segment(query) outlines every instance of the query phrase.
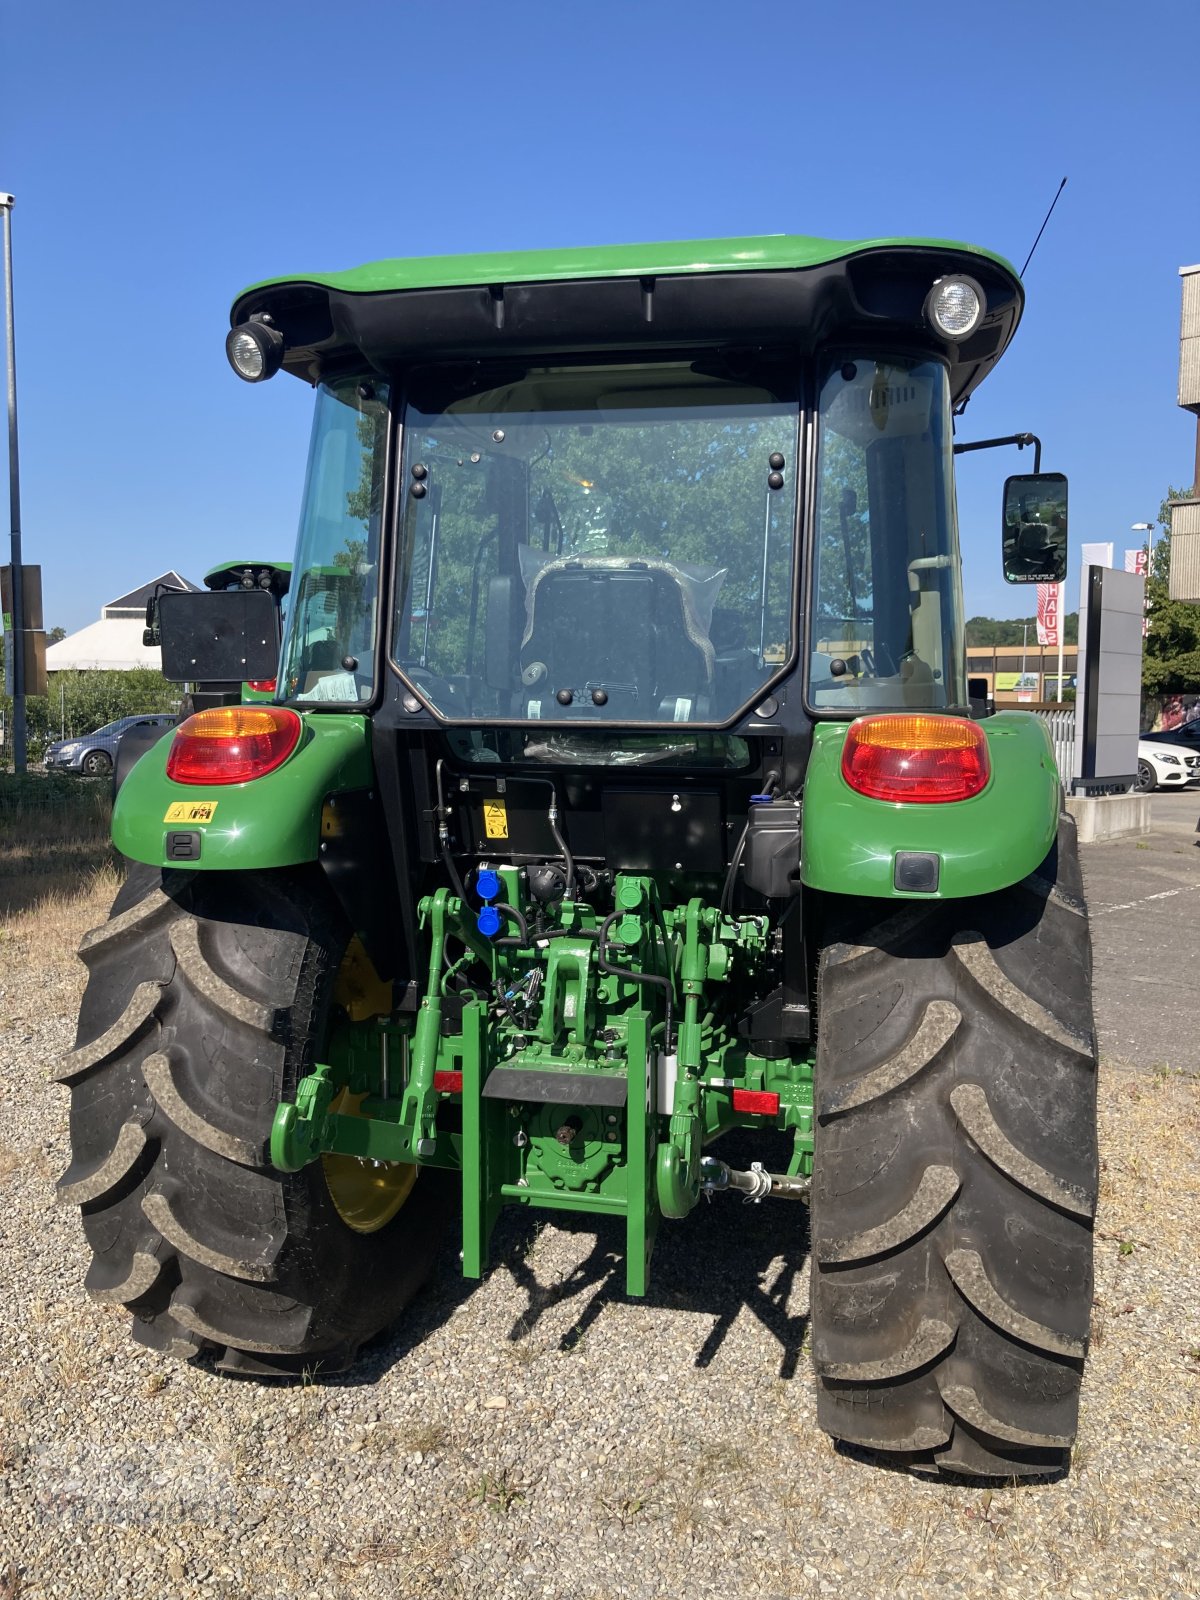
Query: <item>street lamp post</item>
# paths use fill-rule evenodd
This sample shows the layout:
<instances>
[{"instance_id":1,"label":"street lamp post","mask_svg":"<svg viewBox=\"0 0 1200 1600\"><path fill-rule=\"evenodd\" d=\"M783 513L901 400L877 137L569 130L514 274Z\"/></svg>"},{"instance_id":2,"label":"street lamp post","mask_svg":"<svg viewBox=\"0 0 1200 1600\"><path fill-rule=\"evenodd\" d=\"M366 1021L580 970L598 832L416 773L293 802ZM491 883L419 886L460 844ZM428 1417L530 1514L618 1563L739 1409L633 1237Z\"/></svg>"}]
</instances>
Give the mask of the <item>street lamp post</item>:
<instances>
[{"instance_id":1,"label":"street lamp post","mask_svg":"<svg viewBox=\"0 0 1200 1600\"><path fill-rule=\"evenodd\" d=\"M9 454L9 478L11 525L11 548L12 626L6 640L6 648L11 654L14 771L21 774L26 770L25 629L20 514L19 469L11 240L11 213L15 198L9 193L0 193L0 212L3 218L3 237Z\"/></svg>"},{"instance_id":2,"label":"street lamp post","mask_svg":"<svg viewBox=\"0 0 1200 1600\"><path fill-rule=\"evenodd\" d=\"M1131 525L1131 531L1140 532L1146 534L1147 552L1147 568L1146 575L1149 579L1153 550L1153 531L1155 524L1148 522L1138 522Z\"/></svg>"}]
</instances>

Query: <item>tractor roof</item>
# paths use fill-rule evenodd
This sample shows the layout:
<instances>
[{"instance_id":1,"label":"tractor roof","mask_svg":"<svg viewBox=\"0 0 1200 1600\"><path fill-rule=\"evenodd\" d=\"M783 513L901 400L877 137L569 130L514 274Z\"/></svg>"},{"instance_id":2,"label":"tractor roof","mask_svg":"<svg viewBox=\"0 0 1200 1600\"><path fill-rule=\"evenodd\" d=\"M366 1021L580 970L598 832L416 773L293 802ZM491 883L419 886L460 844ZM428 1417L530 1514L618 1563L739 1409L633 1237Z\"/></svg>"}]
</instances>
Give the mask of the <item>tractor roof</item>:
<instances>
[{"instance_id":1,"label":"tractor roof","mask_svg":"<svg viewBox=\"0 0 1200 1600\"><path fill-rule=\"evenodd\" d=\"M884 337L932 340L921 313L932 281L948 273L966 273L982 285L988 302L984 324L961 347L949 346L954 398L968 394L1002 354L1020 318L1024 292L1014 268L1000 256L960 242L922 239L826 240L792 234L743 238L385 260L347 271L274 279L250 286L233 303L232 326L266 312L285 335L285 368L311 381L357 363L386 371L397 366L453 359L488 360L598 352L760 345L810 347L819 341Z\"/></svg>"}]
</instances>

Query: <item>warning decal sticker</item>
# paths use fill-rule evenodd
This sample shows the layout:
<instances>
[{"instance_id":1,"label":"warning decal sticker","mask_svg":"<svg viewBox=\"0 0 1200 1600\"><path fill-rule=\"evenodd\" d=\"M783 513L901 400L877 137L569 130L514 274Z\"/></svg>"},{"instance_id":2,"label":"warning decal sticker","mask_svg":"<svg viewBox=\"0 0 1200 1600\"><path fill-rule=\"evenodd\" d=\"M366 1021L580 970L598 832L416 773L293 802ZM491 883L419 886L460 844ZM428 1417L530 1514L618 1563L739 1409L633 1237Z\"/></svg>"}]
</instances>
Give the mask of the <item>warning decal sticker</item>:
<instances>
[{"instance_id":1,"label":"warning decal sticker","mask_svg":"<svg viewBox=\"0 0 1200 1600\"><path fill-rule=\"evenodd\" d=\"M164 823L182 823L205 824L212 820L219 802L215 800L197 800L185 802L177 802L170 805L163 819Z\"/></svg>"},{"instance_id":2,"label":"warning decal sticker","mask_svg":"<svg viewBox=\"0 0 1200 1600\"><path fill-rule=\"evenodd\" d=\"M506 803L502 798L484 800L483 805L485 836L490 839L507 840L509 836Z\"/></svg>"}]
</instances>

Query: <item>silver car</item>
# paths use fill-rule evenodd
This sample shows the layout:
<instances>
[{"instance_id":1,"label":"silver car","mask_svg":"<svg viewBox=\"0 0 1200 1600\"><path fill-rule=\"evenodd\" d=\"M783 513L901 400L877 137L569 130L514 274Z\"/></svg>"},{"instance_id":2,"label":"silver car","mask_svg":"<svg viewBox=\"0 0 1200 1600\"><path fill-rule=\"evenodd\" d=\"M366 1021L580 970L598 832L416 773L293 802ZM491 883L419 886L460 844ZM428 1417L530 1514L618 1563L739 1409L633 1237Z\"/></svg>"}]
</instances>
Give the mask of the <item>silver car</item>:
<instances>
[{"instance_id":1,"label":"silver car","mask_svg":"<svg viewBox=\"0 0 1200 1600\"><path fill-rule=\"evenodd\" d=\"M83 736L52 742L45 751L44 764L47 771L70 771L89 776L106 776L112 772L115 762L117 747L124 734L135 726L163 730L175 725L176 719L171 713L126 716L109 723Z\"/></svg>"}]
</instances>

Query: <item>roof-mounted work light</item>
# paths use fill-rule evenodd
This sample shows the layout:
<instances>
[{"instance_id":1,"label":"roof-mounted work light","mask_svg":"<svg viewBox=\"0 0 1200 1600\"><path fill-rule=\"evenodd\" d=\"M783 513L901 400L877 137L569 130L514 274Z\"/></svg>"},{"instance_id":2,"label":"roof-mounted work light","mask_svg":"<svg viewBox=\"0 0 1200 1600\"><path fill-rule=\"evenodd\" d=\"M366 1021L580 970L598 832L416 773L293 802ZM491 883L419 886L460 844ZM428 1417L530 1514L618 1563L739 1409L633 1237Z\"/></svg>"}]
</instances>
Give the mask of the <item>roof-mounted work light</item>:
<instances>
[{"instance_id":1,"label":"roof-mounted work light","mask_svg":"<svg viewBox=\"0 0 1200 1600\"><path fill-rule=\"evenodd\" d=\"M226 338L226 352L233 370L247 382L263 381L273 376L283 363L284 341L282 334L270 324L267 314L256 314L246 322L231 330Z\"/></svg>"},{"instance_id":2,"label":"roof-mounted work light","mask_svg":"<svg viewBox=\"0 0 1200 1600\"><path fill-rule=\"evenodd\" d=\"M973 279L964 275L950 275L936 280L925 301L924 314L927 321L943 339L961 341L972 335L979 325L986 309L986 299L981 286Z\"/></svg>"}]
</instances>

